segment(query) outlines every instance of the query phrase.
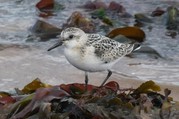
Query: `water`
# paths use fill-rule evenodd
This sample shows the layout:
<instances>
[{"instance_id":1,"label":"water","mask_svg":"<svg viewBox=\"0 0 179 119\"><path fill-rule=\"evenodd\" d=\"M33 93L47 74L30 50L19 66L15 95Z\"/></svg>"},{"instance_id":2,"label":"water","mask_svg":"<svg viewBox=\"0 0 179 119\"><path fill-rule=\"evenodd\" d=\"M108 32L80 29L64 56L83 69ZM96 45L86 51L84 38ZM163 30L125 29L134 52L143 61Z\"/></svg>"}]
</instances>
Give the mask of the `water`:
<instances>
[{"instance_id":1,"label":"water","mask_svg":"<svg viewBox=\"0 0 179 119\"><path fill-rule=\"evenodd\" d=\"M22 88L26 84L34 79L38 77L44 82L54 85L56 84L78 82L83 82L84 74L83 72L75 68L69 64L63 55L62 47L50 52L46 51L49 47L55 43L57 39L51 39L50 41L42 42L35 41L29 42L26 41L29 34L29 30L33 25L38 18L36 14L35 5L38 0L23 0L19 1L5 0L0 0L0 68L0 90L11 90L15 87ZM137 80L153 80L160 83L166 84L179 85L179 39L178 35L175 39L165 36L165 27L162 22L158 24L157 21L151 25L153 26L153 30L150 32L145 26L143 29L146 33L147 39L144 44L153 48L163 56L164 58L155 59L149 55L143 54L138 55L133 58L125 57L113 67L114 72L117 72L111 78L118 78L122 77ZM179 3L165 0L158 0L156 3L156 0L145 1L141 0L127 0L123 1L121 0L121 4L126 8L127 12L133 15L137 13L150 13L157 7L164 7L166 8L170 5L174 5L178 7ZM79 0L75 2L71 2L67 0L61 0L66 7L66 9L60 12L56 16L52 18L46 19L46 21L54 23L64 23L65 21L74 10L76 6L84 2ZM101 72L99 73L90 74L90 79L99 79L96 82L102 82L102 80L105 76L107 72ZM90 80L94 85L96 80ZM122 74L118 72L122 72L123 76L120 75Z\"/></svg>"}]
</instances>

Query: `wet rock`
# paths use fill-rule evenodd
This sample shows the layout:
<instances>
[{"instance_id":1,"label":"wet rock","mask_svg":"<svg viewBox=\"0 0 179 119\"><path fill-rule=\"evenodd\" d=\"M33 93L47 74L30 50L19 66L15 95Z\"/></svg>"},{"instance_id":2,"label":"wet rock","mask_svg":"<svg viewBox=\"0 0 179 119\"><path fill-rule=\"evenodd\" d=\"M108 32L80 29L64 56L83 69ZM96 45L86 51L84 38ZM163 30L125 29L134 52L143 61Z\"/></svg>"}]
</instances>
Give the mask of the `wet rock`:
<instances>
[{"instance_id":1,"label":"wet rock","mask_svg":"<svg viewBox=\"0 0 179 119\"><path fill-rule=\"evenodd\" d=\"M55 16L56 14L55 15L54 11L63 10L65 7L59 3L54 1L55 0L43 0L39 1L36 5L36 8L40 11L39 14L40 17L44 17L45 18L51 16Z\"/></svg>"},{"instance_id":2,"label":"wet rock","mask_svg":"<svg viewBox=\"0 0 179 119\"><path fill-rule=\"evenodd\" d=\"M54 0L43 0L39 1L36 5L36 7L40 10L49 9L53 9L54 5Z\"/></svg>"},{"instance_id":3,"label":"wet rock","mask_svg":"<svg viewBox=\"0 0 179 119\"><path fill-rule=\"evenodd\" d=\"M107 34L106 36L110 38L114 39L119 42L123 42L127 41L126 42L130 41L131 42L140 43L144 42L146 36L144 31L141 29L137 27L133 27L127 26L129 27L123 27L114 29Z\"/></svg>"},{"instance_id":4,"label":"wet rock","mask_svg":"<svg viewBox=\"0 0 179 119\"><path fill-rule=\"evenodd\" d=\"M136 14L134 16L137 21L141 22L152 23L153 22L152 19L151 19L145 15L140 13Z\"/></svg>"},{"instance_id":5,"label":"wet rock","mask_svg":"<svg viewBox=\"0 0 179 119\"><path fill-rule=\"evenodd\" d=\"M159 7L158 7L152 12L151 16L154 17L160 16L164 14L166 12L163 10Z\"/></svg>"},{"instance_id":6,"label":"wet rock","mask_svg":"<svg viewBox=\"0 0 179 119\"><path fill-rule=\"evenodd\" d=\"M120 4L114 1L110 2L108 9L112 11L114 11L122 13L126 11L124 7Z\"/></svg>"},{"instance_id":7,"label":"wet rock","mask_svg":"<svg viewBox=\"0 0 179 119\"><path fill-rule=\"evenodd\" d=\"M111 15L111 18L115 16L118 16L122 18L130 18L133 16L131 14L127 13L125 8L123 8L125 7L121 5L121 4L114 1L110 2L110 3L107 10L108 10L109 14L110 17Z\"/></svg>"},{"instance_id":8,"label":"wet rock","mask_svg":"<svg viewBox=\"0 0 179 119\"><path fill-rule=\"evenodd\" d=\"M43 17L54 16L53 10L52 10L54 7L54 0L43 0L39 1L36 5L36 8L40 11L39 14L40 17Z\"/></svg>"},{"instance_id":9,"label":"wet rock","mask_svg":"<svg viewBox=\"0 0 179 119\"><path fill-rule=\"evenodd\" d=\"M66 22L63 26L63 29L69 27L77 27L88 33L92 33L95 32L95 26L93 22L84 16L79 12L75 11L77 12L73 12L71 16L68 18L67 23Z\"/></svg>"},{"instance_id":10,"label":"wet rock","mask_svg":"<svg viewBox=\"0 0 179 119\"><path fill-rule=\"evenodd\" d=\"M164 34L167 36L169 36L174 39L175 37L176 39L177 33L176 31L170 31L172 30L168 31Z\"/></svg>"},{"instance_id":11,"label":"wet rock","mask_svg":"<svg viewBox=\"0 0 179 119\"><path fill-rule=\"evenodd\" d=\"M153 26L148 26L149 33L150 32L151 32L153 28Z\"/></svg>"},{"instance_id":12,"label":"wet rock","mask_svg":"<svg viewBox=\"0 0 179 119\"><path fill-rule=\"evenodd\" d=\"M83 8L90 10L90 14L93 21L96 23L96 21L98 22L97 26L101 27L100 29L104 31L106 31L106 28L108 32L110 28L116 26L125 26L127 25L126 18L131 18L132 15L128 14L130 13L127 13L125 9L121 4L114 1L110 2L109 5L107 5L104 3L98 0L91 2L93 1L87 2L84 6L83 4ZM105 26L105 30L103 29ZM126 19L123 19L124 18Z\"/></svg>"},{"instance_id":13,"label":"wet rock","mask_svg":"<svg viewBox=\"0 0 179 119\"><path fill-rule=\"evenodd\" d=\"M113 26L113 24L112 20L108 17L104 17L102 20L102 22L110 26Z\"/></svg>"},{"instance_id":14,"label":"wet rock","mask_svg":"<svg viewBox=\"0 0 179 119\"><path fill-rule=\"evenodd\" d=\"M167 17L166 28L169 30L175 30L179 29L178 25L179 27L179 11L176 7L172 6L171 6L167 8Z\"/></svg>"},{"instance_id":15,"label":"wet rock","mask_svg":"<svg viewBox=\"0 0 179 119\"><path fill-rule=\"evenodd\" d=\"M96 0L94 1L90 1L86 2L86 4L81 7L83 7L87 9L89 9L93 10L103 8L103 9L107 9L107 5L103 2L100 0Z\"/></svg>"},{"instance_id":16,"label":"wet rock","mask_svg":"<svg viewBox=\"0 0 179 119\"><path fill-rule=\"evenodd\" d=\"M94 10L91 14L92 18L97 19L95 18L104 19L102 18L106 17L107 14L106 10L102 9L96 9L98 10Z\"/></svg>"},{"instance_id":17,"label":"wet rock","mask_svg":"<svg viewBox=\"0 0 179 119\"><path fill-rule=\"evenodd\" d=\"M134 17L135 19L134 26L139 27L150 26L151 23L153 23L153 20L147 16L141 13L137 13L139 14L135 14Z\"/></svg>"},{"instance_id":18,"label":"wet rock","mask_svg":"<svg viewBox=\"0 0 179 119\"><path fill-rule=\"evenodd\" d=\"M108 29L115 26L125 26L124 24L128 25L126 23L126 19L129 18L130 18L130 15L127 13L126 12L120 13L116 11L111 10L113 11L106 9L108 10L102 9L96 9L98 10L93 10L95 11L91 12L91 19L92 17L93 21L97 21L98 22L97 26L103 27L107 27L105 29L107 28L108 30L106 31L110 30ZM124 17L125 19L123 19Z\"/></svg>"},{"instance_id":19,"label":"wet rock","mask_svg":"<svg viewBox=\"0 0 179 119\"><path fill-rule=\"evenodd\" d=\"M135 20L134 26L137 27L144 27L145 25L141 22L137 20Z\"/></svg>"},{"instance_id":20,"label":"wet rock","mask_svg":"<svg viewBox=\"0 0 179 119\"><path fill-rule=\"evenodd\" d=\"M96 24L96 21L98 21L98 24L95 25L99 26L104 25L113 26L113 23L109 15L108 15L106 10L102 9L98 9L96 10L95 10L91 13L91 17Z\"/></svg>"},{"instance_id":21,"label":"wet rock","mask_svg":"<svg viewBox=\"0 0 179 119\"><path fill-rule=\"evenodd\" d=\"M32 33L32 35L35 35L36 37L40 37L40 41L45 41L50 39L51 38L55 38L61 31L61 29L51 24L46 22L47 21L39 20L38 20L30 30Z\"/></svg>"}]
</instances>

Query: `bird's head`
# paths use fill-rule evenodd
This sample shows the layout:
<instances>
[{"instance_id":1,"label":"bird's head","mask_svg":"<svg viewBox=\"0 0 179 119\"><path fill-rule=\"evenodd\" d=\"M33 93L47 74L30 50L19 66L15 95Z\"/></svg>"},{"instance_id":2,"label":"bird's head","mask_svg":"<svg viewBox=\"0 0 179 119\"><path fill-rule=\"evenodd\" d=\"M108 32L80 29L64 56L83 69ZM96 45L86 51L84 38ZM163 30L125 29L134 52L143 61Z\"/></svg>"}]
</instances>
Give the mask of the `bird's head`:
<instances>
[{"instance_id":1,"label":"bird's head","mask_svg":"<svg viewBox=\"0 0 179 119\"><path fill-rule=\"evenodd\" d=\"M53 46L47 50L49 51L59 46L64 45L66 47L71 48L75 47L79 47L86 43L87 39L87 34L86 36L85 32L78 28L73 27L69 27L69 28L64 29L61 33L59 37L59 39L58 43Z\"/></svg>"}]
</instances>

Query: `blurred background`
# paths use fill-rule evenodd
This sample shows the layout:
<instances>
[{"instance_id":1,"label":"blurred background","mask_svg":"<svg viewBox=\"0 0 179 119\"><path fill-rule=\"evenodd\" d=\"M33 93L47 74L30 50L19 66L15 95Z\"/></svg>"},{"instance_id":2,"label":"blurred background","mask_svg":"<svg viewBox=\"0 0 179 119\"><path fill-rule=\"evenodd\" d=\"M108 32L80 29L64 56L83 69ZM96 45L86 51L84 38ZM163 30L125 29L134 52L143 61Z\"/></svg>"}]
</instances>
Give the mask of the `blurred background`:
<instances>
[{"instance_id":1,"label":"blurred background","mask_svg":"<svg viewBox=\"0 0 179 119\"><path fill-rule=\"evenodd\" d=\"M34 79L38 77L44 82L50 84L55 85L63 83L70 83L75 82L84 83L84 72L77 69L68 63L63 54L63 48L59 48L49 52L46 50L59 40L55 37L60 33L63 28L71 26L84 27L82 28L88 32L99 33L105 35L111 30L115 28L129 26L136 26L141 28L145 32L146 37L140 50L122 59L113 67L114 74L109 80L121 80L126 81L128 87L132 87L134 85L129 82L152 80L161 84L163 84L179 86L179 25L179 2L170 0L118 0L114 1L106 0L98 0L94 1L82 0L52 0L50 1L46 0L45 3L40 3L39 0L0 0L0 90L12 90L16 87L21 88ZM95 84L100 84L106 75L106 72L90 73L90 83ZM76 22L75 19L83 19L80 23Z\"/></svg>"}]
</instances>

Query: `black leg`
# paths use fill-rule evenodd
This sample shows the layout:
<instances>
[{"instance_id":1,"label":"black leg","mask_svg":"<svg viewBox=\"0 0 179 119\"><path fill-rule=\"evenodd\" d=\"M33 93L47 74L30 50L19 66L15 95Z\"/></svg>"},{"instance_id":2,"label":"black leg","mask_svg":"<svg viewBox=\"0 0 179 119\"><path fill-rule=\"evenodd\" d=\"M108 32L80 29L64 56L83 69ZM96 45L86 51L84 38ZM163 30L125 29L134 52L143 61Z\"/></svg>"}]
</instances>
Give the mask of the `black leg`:
<instances>
[{"instance_id":1,"label":"black leg","mask_svg":"<svg viewBox=\"0 0 179 119\"><path fill-rule=\"evenodd\" d=\"M87 91L88 79L88 72L85 72L85 90Z\"/></svg>"},{"instance_id":2,"label":"black leg","mask_svg":"<svg viewBox=\"0 0 179 119\"><path fill-rule=\"evenodd\" d=\"M104 81L103 82L100 87L102 87L108 79L112 74L112 71L108 70L108 74Z\"/></svg>"}]
</instances>

